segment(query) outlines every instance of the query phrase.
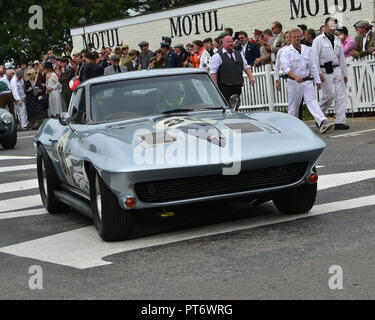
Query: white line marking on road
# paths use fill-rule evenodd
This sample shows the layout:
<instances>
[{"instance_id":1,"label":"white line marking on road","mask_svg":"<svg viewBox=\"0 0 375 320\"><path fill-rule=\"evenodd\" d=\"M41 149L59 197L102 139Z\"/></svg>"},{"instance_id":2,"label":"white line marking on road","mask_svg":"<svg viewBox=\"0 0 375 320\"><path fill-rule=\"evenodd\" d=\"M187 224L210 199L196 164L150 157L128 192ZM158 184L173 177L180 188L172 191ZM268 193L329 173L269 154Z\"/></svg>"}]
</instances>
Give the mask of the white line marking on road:
<instances>
[{"instance_id":1,"label":"white line marking on road","mask_svg":"<svg viewBox=\"0 0 375 320\"><path fill-rule=\"evenodd\" d=\"M0 156L0 160L23 160L34 159L37 157L33 156Z\"/></svg>"},{"instance_id":2,"label":"white line marking on road","mask_svg":"<svg viewBox=\"0 0 375 320\"><path fill-rule=\"evenodd\" d=\"M0 203L0 213L5 212L27 209L38 206L43 205L39 194L36 195L13 198L5 200L1 200Z\"/></svg>"},{"instance_id":3,"label":"white line marking on road","mask_svg":"<svg viewBox=\"0 0 375 320\"><path fill-rule=\"evenodd\" d=\"M7 172L21 171L26 170L36 169L36 165L34 164L30 164L32 165L22 165L16 166L0 167L0 173Z\"/></svg>"},{"instance_id":4,"label":"white line marking on road","mask_svg":"<svg viewBox=\"0 0 375 320\"><path fill-rule=\"evenodd\" d=\"M361 181L375 178L375 170L366 170L368 171L363 171L351 172L332 174L319 176L318 186L318 190L322 190L326 189L340 186Z\"/></svg>"},{"instance_id":5,"label":"white line marking on road","mask_svg":"<svg viewBox=\"0 0 375 320\"><path fill-rule=\"evenodd\" d=\"M361 133L365 133L375 131L375 129L367 129L369 130L365 130L354 132L343 134L332 136L328 137L330 138L334 138L345 137L357 136L361 134Z\"/></svg>"},{"instance_id":6,"label":"white line marking on road","mask_svg":"<svg viewBox=\"0 0 375 320\"><path fill-rule=\"evenodd\" d=\"M0 193L12 192L19 191L28 190L38 188L38 180L36 179L32 179L28 180L23 180L15 182L5 183L0 184Z\"/></svg>"},{"instance_id":7,"label":"white line marking on road","mask_svg":"<svg viewBox=\"0 0 375 320\"><path fill-rule=\"evenodd\" d=\"M102 258L114 254L145 248L173 243L210 236L286 222L334 212L362 207L375 205L375 196L364 197L318 205L313 208L309 214L291 216L269 217L258 217L198 228L153 236L121 242L111 243L102 241L97 234L93 226L78 229L38 239L0 248L0 252L26 258L34 259L75 268L80 269L84 269L111 264L113 262L103 261Z\"/></svg>"},{"instance_id":8,"label":"white line marking on road","mask_svg":"<svg viewBox=\"0 0 375 320\"><path fill-rule=\"evenodd\" d=\"M32 138L35 136L33 135L31 136L25 136L17 137L17 139L21 139Z\"/></svg>"},{"instance_id":9,"label":"white line marking on road","mask_svg":"<svg viewBox=\"0 0 375 320\"><path fill-rule=\"evenodd\" d=\"M13 212L3 213L0 212L0 220L15 218L25 217L30 216L41 215L48 214L48 212L43 208L39 209L35 209L18 211Z\"/></svg>"}]
</instances>

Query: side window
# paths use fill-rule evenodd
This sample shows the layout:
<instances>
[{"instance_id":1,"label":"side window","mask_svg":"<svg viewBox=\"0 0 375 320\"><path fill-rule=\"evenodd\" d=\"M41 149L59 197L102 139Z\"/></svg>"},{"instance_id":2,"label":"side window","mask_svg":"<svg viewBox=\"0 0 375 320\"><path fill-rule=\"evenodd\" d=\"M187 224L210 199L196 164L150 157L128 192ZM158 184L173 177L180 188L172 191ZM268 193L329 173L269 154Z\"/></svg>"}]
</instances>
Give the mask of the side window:
<instances>
[{"instance_id":1,"label":"side window","mask_svg":"<svg viewBox=\"0 0 375 320\"><path fill-rule=\"evenodd\" d=\"M73 109L77 109L78 103L81 93L82 89L75 89L73 93L70 101L68 113L73 117L73 116L76 111L76 110Z\"/></svg>"},{"instance_id":2,"label":"side window","mask_svg":"<svg viewBox=\"0 0 375 320\"><path fill-rule=\"evenodd\" d=\"M86 110L85 89L81 88L79 92L77 92L77 96L75 98L75 104L72 105L72 114L71 112L72 118L72 123L75 124L82 124L86 123Z\"/></svg>"}]
</instances>

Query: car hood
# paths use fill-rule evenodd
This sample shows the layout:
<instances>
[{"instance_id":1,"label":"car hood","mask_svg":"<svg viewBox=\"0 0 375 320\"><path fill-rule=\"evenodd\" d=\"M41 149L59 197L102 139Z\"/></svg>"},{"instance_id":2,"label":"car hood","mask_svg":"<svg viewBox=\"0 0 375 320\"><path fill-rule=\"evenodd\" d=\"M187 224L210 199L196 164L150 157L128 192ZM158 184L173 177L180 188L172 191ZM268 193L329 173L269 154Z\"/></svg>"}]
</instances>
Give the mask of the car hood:
<instances>
[{"instance_id":1,"label":"car hood","mask_svg":"<svg viewBox=\"0 0 375 320\"><path fill-rule=\"evenodd\" d=\"M112 172L130 172L172 168L212 165L221 165L238 161L249 165L249 169L254 166L269 166L275 161L288 163L304 161L308 162L315 161L325 148L325 143L318 137L301 121L286 114L275 112L243 113L228 111L224 112L197 112L131 120L117 123L95 125L83 133L87 138L81 148L82 156L87 152L85 158L94 162L97 168Z\"/></svg>"}]
</instances>

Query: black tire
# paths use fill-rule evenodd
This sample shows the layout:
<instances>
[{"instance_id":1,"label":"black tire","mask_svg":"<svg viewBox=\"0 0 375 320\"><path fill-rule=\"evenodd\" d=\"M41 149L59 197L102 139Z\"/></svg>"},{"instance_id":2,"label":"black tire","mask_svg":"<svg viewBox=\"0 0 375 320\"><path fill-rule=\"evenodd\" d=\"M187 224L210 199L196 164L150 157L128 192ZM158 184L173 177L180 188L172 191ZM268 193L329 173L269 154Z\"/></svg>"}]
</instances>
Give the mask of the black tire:
<instances>
[{"instance_id":1,"label":"black tire","mask_svg":"<svg viewBox=\"0 0 375 320\"><path fill-rule=\"evenodd\" d=\"M317 192L317 184L307 184L307 183L300 186L294 188L288 189L277 194L273 201L276 207L284 214L299 214L308 213L314 205L316 200Z\"/></svg>"},{"instance_id":2,"label":"black tire","mask_svg":"<svg viewBox=\"0 0 375 320\"><path fill-rule=\"evenodd\" d=\"M114 241L127 239L131 234L133 226L133 213L130 211L123 210L120 206L117 198L107 186L97 172L94 167L90 167L89 173L90 189L90 200L94 224L101 238L105 241ZM98 194L101 197L98 203ZM101 206L101 209L99 211L97 206Z\"/></svg>"},{"instance_id":3,"label":"black tire","mask_svg":"<svg viewBox=\"0 0 375 320\"><path fill-rule=\"evenodd\" d=\"M17 128L15 127L13 134L5 139L1 141L1 145L2 145L4 149L13 149L17 143Z\"/></svg>"},{"instance_id":4,"label":"black tire","mask_svg":"<svg viewBox=\"0 0 375 320\"><path fill-rule=\"evenodd\" d=\"M51 214L59 213L68 211L70 209L66 205L56 200L54 193L54 191L58 189L59 184L59 180L52 163L47 153L42 145L39 145L37 151L37 170L39 189L42 201L47 211Z\"/></svg>"}]
</instances>

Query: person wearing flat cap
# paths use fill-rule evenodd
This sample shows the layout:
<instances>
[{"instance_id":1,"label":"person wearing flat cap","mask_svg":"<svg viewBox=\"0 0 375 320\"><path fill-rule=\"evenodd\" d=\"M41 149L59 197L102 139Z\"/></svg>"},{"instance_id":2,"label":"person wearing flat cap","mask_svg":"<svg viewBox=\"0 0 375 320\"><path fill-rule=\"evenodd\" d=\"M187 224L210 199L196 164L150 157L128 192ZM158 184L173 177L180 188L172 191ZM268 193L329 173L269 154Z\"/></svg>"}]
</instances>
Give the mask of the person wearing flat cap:
<instances>
[{"instance_id":1,"label":"person wearing flat cap","mask_svg":"<svg viewBox=\"0 0 375 320\"><path fill-rule=\"evenodd\" d=\"M183 64L187 57L187 53L185 49L184 48L183 44L177 44L174 46L174 50L177 56L177 67L183 67Z\"/></svg>"},{"instance_id":2,"label":"person wearing flat cap","mask_svg":"<svg viewBox=\"0 0 375 320\"><path fill-rule=\"evenodd\" d=\"M135 71L139 70L139 66L138 51L134 49L133 49L129 51L129 53L130 61L128 62L126 66L129 72L130 71Z\"/></svg>"},{"instance_id":3,"label":"person wearing flat cap","mask_svg":"<svg viewBox=\"0 0 375 320\"><path fill-rule=\"evenodd\" d=\"M104 75L110 75L118 73L123 73L129 70L125 67L120 65L120 56L115 54L111 56L111 65L104 69Z\"/></svg>"},{"instance_id":4,"label":"person wearing flat cap","mask_svg":"<svg viewBox=\"0 0 375 320\"><path fill-rule=\"evenodd\" d=\"M147 41L143 41L138 44L141 50L139 57L139 70L143 70L141 69L147 70L150 62L150 60L154 55L154 53L150 50L149 49L149 44Z\"/></svg>"},{"instance_id":5,"label":"person wearing flat cap","mask_svg":"<svg viewBox=\"0 0 375 320\"><path fill-rule=\"evenodd\" d=\"M163 36L162 38L162 42L170 43L169 44L170 46L172 41L171 38L167 36Z\"/></svg>"},{"instance_id":6,"label":"person wearing flat cap","mask_svg":"<svg viewBox=\"0 0 375 320\"><path fill-rule=\"evenodd\" d=\"M121 47L122 51L122 54L120 56L120 65L125 67L128 62L130 61L129 52L129 46L126 44L125 44Z\"/></svg>"},{"instance_id":7,"label":"person wearing flat cap","mask_svg":"<svg viewBox=\"0 0 375 320\"><path fill-rule=\"evenodd\" d=\"M354 58L361 58L372 54L371 48L375 47L375 37L372 31L371 32L372 26L369 22L365 21L361 21L357 23L356 22L355 27L356 29L359 34L359 37L355 40L357 40L357 45L356 50L351 51L350 55Z\"/></svg>"},{"instance_id":8,"label":"person wearing flat cap","mask_svg":"<svg viewBox=\"0 0 375 320\"><path fill-rule=\"evenodd\" d=\"M160 43L161 47L161 50L165 58L165 67L168 68L177 68L178 66L177 56L174 50L173 50L168 42L162 42Z\"/></svg>"}]
</instances>

